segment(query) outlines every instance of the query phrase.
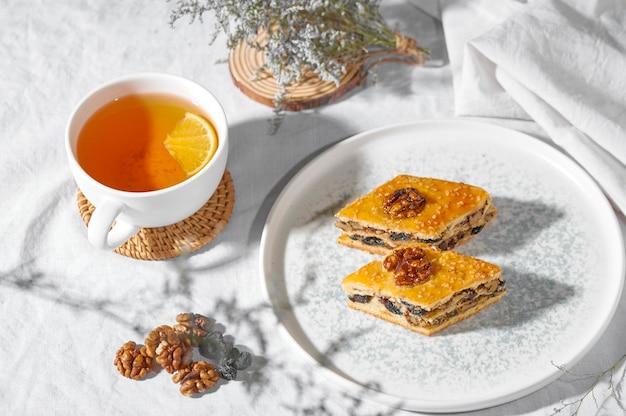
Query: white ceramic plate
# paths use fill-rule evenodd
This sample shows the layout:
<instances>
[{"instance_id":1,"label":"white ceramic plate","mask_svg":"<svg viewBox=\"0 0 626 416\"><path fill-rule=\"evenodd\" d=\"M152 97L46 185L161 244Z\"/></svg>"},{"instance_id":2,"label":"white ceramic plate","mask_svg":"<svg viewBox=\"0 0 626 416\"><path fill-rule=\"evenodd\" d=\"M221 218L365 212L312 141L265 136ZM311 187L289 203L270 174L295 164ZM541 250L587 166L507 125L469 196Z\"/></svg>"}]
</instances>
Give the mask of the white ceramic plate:
<instances>
[{"instance_id":1,"label":"white ceramic plate","mask_svg":"<svg viewBox=\"0 0 626 416\"><path fill-rule=\"evenodd\" d=\"M624 265L623 239L614 212L593 180L574 162L545 143L521 133L490 125L460 120L444 120L405 124L363 133L338 143L319 155L294 176L281 193L267 219L261 243L261 272L267 295L290 339L308 356L318 361L322 370L342 387L364 398L411 410L433 412L469 411L498 405L524 396L550 383L563 373L556 366L571 367L588 352L605 330L616 308L623 287ZM423 336L348 308L340 282L348 274L371 260L375 256L336 244L339 231L334 225L333 215L341 206L400 173L434 177L478 185L490 192L499 211L499 217L474 238L456 250L501 265L507 284L507 296L496 304L434 336Z\"/></svg>"}]
</instances>

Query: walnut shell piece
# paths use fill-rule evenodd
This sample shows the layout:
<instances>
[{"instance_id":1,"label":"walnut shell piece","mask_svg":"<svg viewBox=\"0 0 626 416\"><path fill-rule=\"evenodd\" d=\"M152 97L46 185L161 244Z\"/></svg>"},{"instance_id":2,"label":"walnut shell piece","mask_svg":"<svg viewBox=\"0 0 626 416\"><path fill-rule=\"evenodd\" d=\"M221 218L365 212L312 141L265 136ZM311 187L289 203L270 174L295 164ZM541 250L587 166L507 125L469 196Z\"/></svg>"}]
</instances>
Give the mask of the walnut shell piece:
<instances>
[{"instance_id":1,"label":"walnut shell piece","mask_svg":"<svg viewBox=\"0 0 626 416\"><path fill-rule=\"evenodd\" d=\"M172 378L173 382L182 384L179 389L182 395L189 396L203 392L211 388L216 384L220 377L214 366L204 361L197 361L199 362L194 362L189 366L178 371Z\"/></svg>"},{"instance_id":2,"label":"walnut shell piece","mask_svg":"<svg viewBox=\"0 0 626 416\"><path fill-rule=\"evenodd\" d=\"M383 260L383 266L386 270L394 273L394 280L397 286L412 286L425 283L433 276L433 265L429 262L423 249L416 247L406 247L404 248L396 249Z\"/></svg>"},{"instance_id":3,"label":"walnut shell piece","mask_svg":"<svg viewBox=\"0 0 626 416\"><path fill-rule=\"evenodd\" d=\"M127 341L116 353L114 364L120 373L124 376L135 380L139 380L145 377L153 368L152 359L147 354L146 347L137 345L134 341Z\"/></svg>"},{"instance_id":4,"label":"walnut shell piece","mask_svg":"<svg viewBox=\"0 0 626 416\"><path fill-rule=\"evenodd\" d=\"M383 209L385 213L397 218L411 218L416 216L424 209L426 202L425 198L414 188L410 187L397 190L385 196L383 203Z\"/></svg>"},{"instance_id":5,"label":"walnut shell piece","mask_svg":"<svg viewBox=\"0 0 626 416\"><path fill-rule=\"evenodd\" d=\"M176 331L171 327L167 325L162 325L149 333L145 340L146 352L148 356L155 359L155 361L169 373L173 373L191 364L193 352L191 342L185 334Z\"/></svg>"}]
</instances>

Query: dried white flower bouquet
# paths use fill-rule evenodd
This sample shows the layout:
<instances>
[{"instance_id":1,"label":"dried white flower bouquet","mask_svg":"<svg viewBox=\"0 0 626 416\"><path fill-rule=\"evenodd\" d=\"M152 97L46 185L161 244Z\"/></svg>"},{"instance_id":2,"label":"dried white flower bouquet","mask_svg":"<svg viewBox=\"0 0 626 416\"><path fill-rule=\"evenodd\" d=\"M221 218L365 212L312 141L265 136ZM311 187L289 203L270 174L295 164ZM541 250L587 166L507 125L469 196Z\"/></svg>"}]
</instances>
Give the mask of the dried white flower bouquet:
<instances>
[{"instance_id":1,"label":"dried white flower bouquet","mask_svg":"<svg viewBox=\"0 0 626 416\"><path fill-rule=\"evenodd\" d=\"M277 108L284 99L287 88L298 84L306 71L313 71L321 80L334 82L338 86L341 78L349 66L363 64L366 59L381 54L394 54L402 56L401 61L422 64L428 55L428 51L418 46L415 41L391 30L385 23L379 11L381 0L193 0L178 0L170 18L171 27L182 17L188 16L192 24L196 19L202 22L203 14L209 12L214 15L214 27L210 37L211 45L222 32L227 38L227 47L231 50L243 43L252 48L265 52L265 63L257 70L270 72L280 88L274 101ZM262 43L257 40L260 33L265 33Z\"/></svg>"}]
</instances>

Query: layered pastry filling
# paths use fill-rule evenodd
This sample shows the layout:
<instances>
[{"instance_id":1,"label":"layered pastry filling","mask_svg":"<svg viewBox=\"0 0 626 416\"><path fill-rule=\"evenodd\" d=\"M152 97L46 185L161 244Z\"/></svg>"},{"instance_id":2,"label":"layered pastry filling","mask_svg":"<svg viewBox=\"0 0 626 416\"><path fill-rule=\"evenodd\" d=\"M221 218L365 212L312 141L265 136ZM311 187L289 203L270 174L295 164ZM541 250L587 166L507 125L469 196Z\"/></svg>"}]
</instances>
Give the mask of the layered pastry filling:
<instances>
[{"instance_id":1,"label":"layered pastry filling","mask_svg":"<svg viewBox=\"0 0 626 416\"><path fill-rule=\"evenodd\" d=\"M443 250L448 250L453 248L477 234L497 215L497 210L490 200L485 200L483 204L473 212L455 222L451 222L438 234L413 233L398 229L385 229L372 226L364 226L361 222L350 220L337 220L335 226L342 230L343 234L342 238L346 237L352 240L371 247L383 247L387 249L392 249L401 245L413 243L420 243Z\"/></svg>"},{"instance_id":2,"label":"layered pastry filling","mask_svg":"<svg viewBox=\"0 0 626 416\"><path fill-rule=\"evenodd\" d=\"M480 285L476 288L466 289L457 293L449 300L433 309L427 309L403 299L397 299L363 293L354 292L347 296L353 308L366 311L370 310L375 314L389 314L394 315L396 319L404 319L407 325L419 327L432 331L447 324L452 319L471 312L477 311L500 299L505 293L505 281L498 279L494 280Z\"/></svg>"}]
</instances>

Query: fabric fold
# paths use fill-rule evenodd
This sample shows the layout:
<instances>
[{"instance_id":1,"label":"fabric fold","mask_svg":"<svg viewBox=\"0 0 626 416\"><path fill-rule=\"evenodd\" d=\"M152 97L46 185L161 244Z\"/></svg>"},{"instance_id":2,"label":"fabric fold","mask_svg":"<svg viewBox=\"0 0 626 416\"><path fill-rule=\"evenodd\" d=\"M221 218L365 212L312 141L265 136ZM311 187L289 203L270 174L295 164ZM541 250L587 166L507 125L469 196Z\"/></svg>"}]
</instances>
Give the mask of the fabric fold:
<instances>
[{"instance_id":1,"label":"fabric fold","mask_svg":"<svg viewBox=\"0 0 626 416\"><path fill-rule=\"evenodd\" d=\"M501 13L505 18L466 42L464 49L461 76L457 78L456 110L458 115L533 120L544 129L551 139L590 173L622 212L626 212L626 75L626 4L611 0L603 1L548 0L532 2L521 7L517 3L512 13Z\"/></svg>"},{"instance_id":2,"label":"fabric fold","mask_svg":"<svg viewBox=\"0 0 626 416\"><path fill-rule=\"evenodd\" d=\"M626 169L623 164L585 134L571 124L560 114L538 96L523 86L501 68L497 68L495 74L498 81L512 98L528 110L529 114L537 123L543 127L556 144L563 149L583 167L599 184L605 193L623 213L626 213Z\"/></svg>"}]
</instances>

